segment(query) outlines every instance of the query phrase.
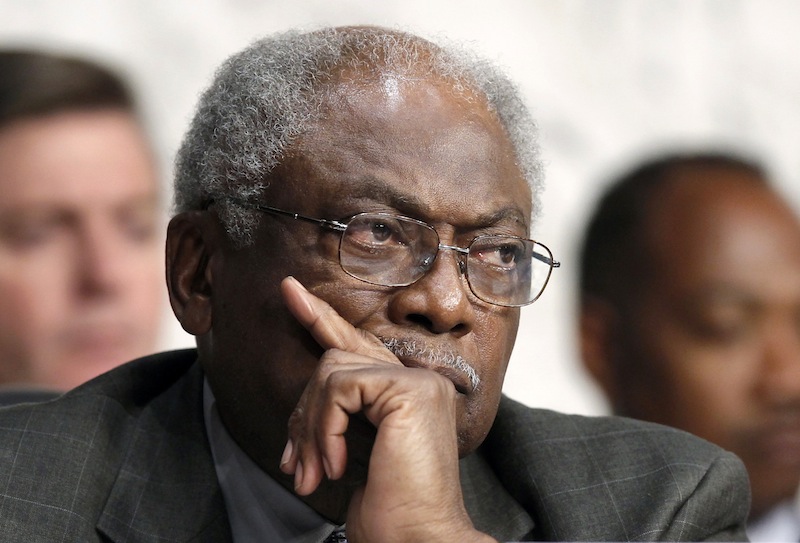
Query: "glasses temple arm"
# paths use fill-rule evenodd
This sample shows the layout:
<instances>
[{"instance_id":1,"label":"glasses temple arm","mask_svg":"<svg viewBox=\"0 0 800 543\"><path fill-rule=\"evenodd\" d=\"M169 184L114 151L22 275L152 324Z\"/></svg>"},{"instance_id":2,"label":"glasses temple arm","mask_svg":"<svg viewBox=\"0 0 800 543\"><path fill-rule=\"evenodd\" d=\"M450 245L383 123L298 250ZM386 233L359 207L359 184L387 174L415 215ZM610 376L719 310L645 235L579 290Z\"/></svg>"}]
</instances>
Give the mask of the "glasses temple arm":
<instances>
[{"instance_id":1,"label":"glasses temple arm","mask_svg":"<svg viewBox=\"0 0 800 543\"><path fill-rule=\"evenodd\" d=\"M533 258L534 258L546 264L547 264L553 268L559 268L562 264L558 261L556 261L551 258L544 255L538 253L534 251L532 254Z\"/></svg>"},{"instance_id":2,"label":"glasses temple arm","mask_svg":"<svg viewBox=\"0 0 800 543\"><path fill-rule=\"evenodd\" d=\"M247 208L255 209L259 211L276 215L287 216L297 220L301 220L317 224L328 229L339 231L343 231L347 225L338 221L326 219L321 219L305 216L301 214L280 209L269 206L247 202L236 199L228 198L232 203Z\"/></svg>"}]
</instances>

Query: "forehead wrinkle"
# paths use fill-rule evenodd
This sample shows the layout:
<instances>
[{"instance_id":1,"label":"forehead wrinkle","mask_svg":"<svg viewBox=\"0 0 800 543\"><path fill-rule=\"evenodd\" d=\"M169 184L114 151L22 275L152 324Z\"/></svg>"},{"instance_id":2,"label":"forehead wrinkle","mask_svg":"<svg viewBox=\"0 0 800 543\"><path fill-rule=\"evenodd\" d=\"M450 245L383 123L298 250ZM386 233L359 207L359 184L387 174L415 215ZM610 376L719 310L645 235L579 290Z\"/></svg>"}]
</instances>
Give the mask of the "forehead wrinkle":
<instances>
[{"instance_id":1,"label":"forehead wrinkle","mask_svg":"<svg viewBox=\"0 0 800 543\"><path fill-rule=\"evenodd\" d=\"M423 201L415 195L406 193L398 190L389 184L373 177L364 177L355 182L346 186L347 196L353 199L367 199L386 204L405 213L423 213L427 207Z\"/></svg>"},{"instance_id":2,"label":"forehead wrinkle","mask_svg":"<svg viewBox=\"0 0 800 543\"><path fill-rule=\"evenodd\" d=\"M429 208L424 201L415 195L400 191L389 184L373 177L368 177L346 187L348 198L357 199L367 199L385 204L413 218L425 217ZM509 221L523 225L527 231L528 224L524 214L517 208L513 206L508 206L501 209L486 213L479 213L469 220L469 226L481 227L495 225L502 222Z\"/></svg>"}]
</instances>

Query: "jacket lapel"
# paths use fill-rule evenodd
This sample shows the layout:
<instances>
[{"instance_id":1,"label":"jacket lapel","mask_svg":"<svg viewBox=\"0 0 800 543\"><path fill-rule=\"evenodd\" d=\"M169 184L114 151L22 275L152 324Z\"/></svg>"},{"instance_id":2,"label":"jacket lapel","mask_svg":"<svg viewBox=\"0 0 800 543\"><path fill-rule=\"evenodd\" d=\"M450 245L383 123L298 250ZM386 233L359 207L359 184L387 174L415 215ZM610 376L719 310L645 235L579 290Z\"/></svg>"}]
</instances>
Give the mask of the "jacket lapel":
<instances>
[{"instance_id":1,"label":"jacket lapel","mask_svg":"<svg viewBox=\"0 0 800 543\"><path fill-rule=\"evenodd\" d=\"M213 461L207 441L202 414L202 372L195 362L185 375L152 401L145 403L140 412L131 415L134 422L128 457L123 462L97 525L98 530L114 542L127 543L162 541L187 542L230 542L231 538L224 502L216 477Z\"/></svg>"},{"instance_id":2,"label":"jacket lapel","mask_svg":"<svg viewBox=\"0 0 800 543\"><path fill-rule=\"evenodd\" d=\"M460 475L465 504L475 527L501 541L522 541L531 539L534 526L534 521L524 508L511 497L495 476L494 472L480 452L476 452L460 461Z\"/></svg>"}]
</instances>

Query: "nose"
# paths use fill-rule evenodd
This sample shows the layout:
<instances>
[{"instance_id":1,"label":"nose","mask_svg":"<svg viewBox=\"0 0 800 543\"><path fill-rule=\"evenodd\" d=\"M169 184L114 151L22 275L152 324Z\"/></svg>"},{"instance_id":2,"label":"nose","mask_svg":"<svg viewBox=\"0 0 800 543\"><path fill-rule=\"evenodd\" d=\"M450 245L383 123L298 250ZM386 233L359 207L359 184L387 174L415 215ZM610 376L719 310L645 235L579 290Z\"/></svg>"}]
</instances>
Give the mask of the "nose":
<instances>
[{"instance_id":1,"label":"nose","mask_svg":"<svg viewBox=\"0 0 800 543\"><path fill-rule=\"evenodd\" d=\"M800 328L797 315L782 322L772 322L765 337L760 383L761 392L765 399L773 405L780 405L793 404L800 410Z\"/></svg>"},{"instance_id":2,"label":"nose","mask_svg":"<svg viewBox=\"0 0 800 543\"><path fill-rule=\"evenodd\" d=\"M432 266L423 277L411 285L399 288L390 303L390 319L399 324L420 326L435 334L449 333L459 337L469 333L473 328L475 320L475 309L472 302L472 296L463 273L461 258L458 252L451 250L440 250Z\"/></svg>"},{"instance_id":3,"label":"nose","mask_svg":"<svg viewBox=\"0 0 800 543\"><path fill-rule=\"evenodd\" d=\"M120 252L124 250L121 243L115 239L114 230L99 224L85 224L81 230L78 241L78 257L76 262L78 287L81 295L89 297L101 297L111 295L124 285L125 280L124 259Z\"/></svg>"}]
</instances>

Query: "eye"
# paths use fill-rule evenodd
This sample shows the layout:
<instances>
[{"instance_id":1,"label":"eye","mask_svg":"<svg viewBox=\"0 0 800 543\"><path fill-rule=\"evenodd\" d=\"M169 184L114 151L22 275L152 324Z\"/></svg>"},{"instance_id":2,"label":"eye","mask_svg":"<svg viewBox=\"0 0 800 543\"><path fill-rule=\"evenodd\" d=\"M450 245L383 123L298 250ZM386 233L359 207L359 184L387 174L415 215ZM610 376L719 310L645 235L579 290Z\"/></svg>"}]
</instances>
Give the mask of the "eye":
<instances>
[{"instance_id":1,"label":"eye","mask_svg":"<svg viewBox=\"0 0 800 543\"><path fill-rule=\"evenodd\" d=\"M47 215L18 218L14 220L4 221L0 227L0 237L8 246L21 251L28 251L42 248L54 242L63 231L63 222L58 215Z\"/></svg>"},{"instance_id":2,"label":"eye","mask_svg":"<svg viewBox=\"0 0 800 543\"><path fill-rule=\"evenodd\" d=\"M117 218L117 222L120 232L131 242L135 244L146 244L157 239L159 223L159 218L156 209L152 208L139 208L135 209L127 209L122 211Z\"/></svg>"},{"instance_id":3,"label":"eye","mask_svg":"<svg viewBox=\"0 0 800 543\"><path fill-rule=\"evenodd\" d=\"M366 215L354 218L348 225L346 232L349 241L365 247L372 251L408 246L410 241L409 235L403 221L389 217Z\"/></svg>"},{"instance_id":4,"label":"eye","mask_svg":"<svg viewBox=\"0 0 800 543\"><path fill-rule=\"evenodd\" d=\"M710 345L723 346L732 346L751 339L757 336L759 318L757 309L742 302L717 302L695 307L685 315L683 321L688 330L697 341Z\"/></svg>"},{"instance_id":5,"label":"eye","mask_svg":"<svg viewBox=\"0 0 800 543\"><path fill-rule=\"evenodd\" d=\"M479 239L474 242L470 254L470 256L478 262L484 265L495 268L500 271L512 271L518 266L526 251L523 241L512 238L500 237L493 237L491 238Z\"/></svg>"},{"instance_id":6,"label":"eye","mask_svg":"<svg viewBox=\"0 0 800 543\"><path fill-rule=\"evenodd\" d=\"M371 230L372 236L375 241L381 242L385 242L391 238L393 233L392 229L386 224L383 222L376 221L371 223Z\"/></svg>"},{"instance_id":7,"label":"eye","mask_svg":"<svg viewBox=\"0 0 800 543\"><path fill-rule=\"evenodd\" d=\"M516 263L519 257L520 253L518 248L507 245L503 245L505 246L498 247L497 251L500 261L504 264L508 265L512 265Z\"/></svg>"}]
</instances>

